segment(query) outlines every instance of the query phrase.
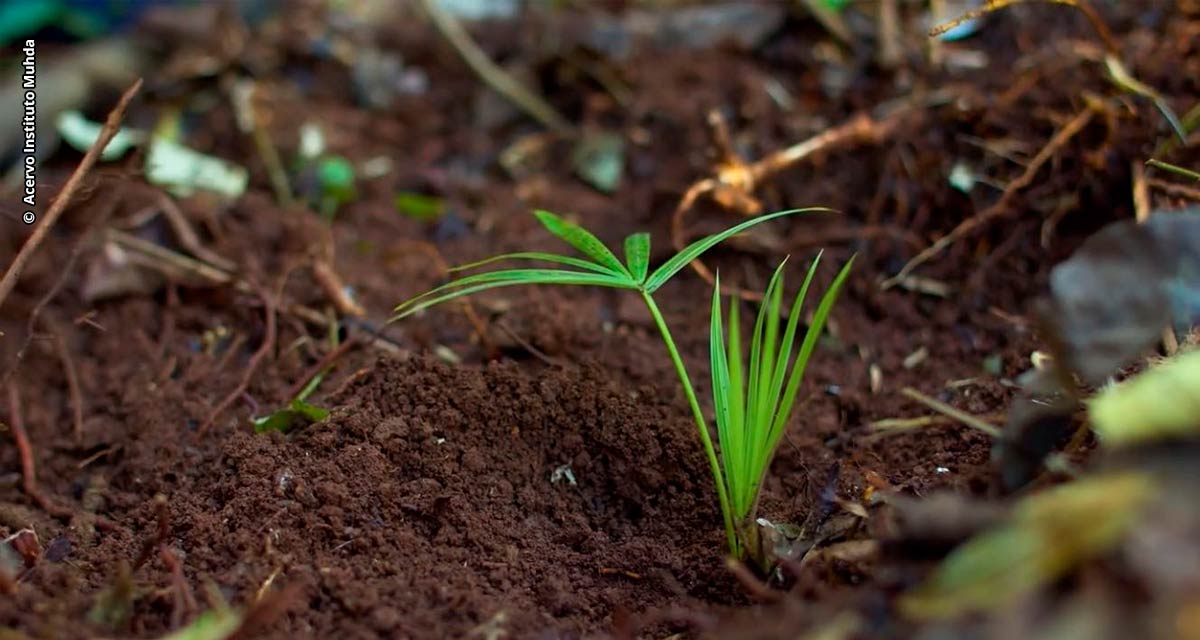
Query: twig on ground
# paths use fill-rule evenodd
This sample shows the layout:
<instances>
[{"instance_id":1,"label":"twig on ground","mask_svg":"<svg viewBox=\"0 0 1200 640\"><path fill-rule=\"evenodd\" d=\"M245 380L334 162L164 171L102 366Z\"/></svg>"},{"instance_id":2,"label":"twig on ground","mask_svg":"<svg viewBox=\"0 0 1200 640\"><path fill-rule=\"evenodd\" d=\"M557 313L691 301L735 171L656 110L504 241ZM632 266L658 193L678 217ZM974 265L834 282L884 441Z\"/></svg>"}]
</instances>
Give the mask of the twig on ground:
<instances>
[{"instance_id":1,"label":"twig on ground","mask_svg":"<svg viewBox=\"0 0 1200 640\"><path fill-rule=\"evenodd\" d=\"M544 363L559 368L565 368L565 364L556 360L536 347L512 329L502 320L498 320L494 324L519 345L528 352L533 355Z\"/></svg>"},{"instance_id":2,"label":"twig on ground","mask_svg":"<svg viewBox=\"0 0 1200 640\"><path fill-rule=\"evenodd\" d=\"M136 255L138 264L154 270L170 278L206 285L219 285L232 286L237 292L253 294L255 290L249 282L204 262L112 228L106 230L107 240ZM280 312L296 317L314 326L324 329L331 328L330 320L327 315L311 307L297 304L279 308ZM396 344L379 335L374 335L363 339L372 346L393 353L400 351Z\"/></svg>"},{"instance_id":3,"label":"twig on ground","mask_svg":"<svg viewBox=\"0 0 1200 640\"><path fill-rule=\"evenodd\" d=\"M34 337L41 315L62 289L88 242L93 231L105 224L116 208L116 202L109 202L95 217L79 237L62 267L57 280L36 304L28 317L24 339L16 354L0 378L0 386L8 383L12 376L20 366Z\"/></svg>"},{"instance_id":4,"label":"twig on ground","mask_svg":"<svg viewBox=\"0 0 1200 640\"><path fill-rule=\"evenodd\" d=\"M870 442L920 429L958 423L956 419L947 415L936 414L907 418L888 418L875 421L867 425L872 432L863 438L863 442ZM983 421L1004 420L1006 416L1002 413L975 416Z\"/></svg>"},{"instance_id":5,"label":"twig on ground","mask_svg":"<svg viewBox=\"0 0 1200 640\"><path fill-rule=\"evenodd\" d=\"M2 306L35 252L49 234L50 230L61 216L85 177L118 130L120 123L129 104L142 85L142 81L138 79L126 91L109 115L96 141L88 151L51 204L41 222L34 230L0 280L0 306Z\"/></svg>"},{"instance_id":6,"label":"twig on ground","mask_svg":"<svg viewBox=\"0 0 1200 640\"><path fill-rule=\"evenodd\" d=\"M1131 171L1132 175L1132 191L1135 213L1135 220L1139 223L1143 223L1149 218L1151 211L1151 206L1148 186L1146 178L1144 164L1136 161L1132 163Z\"/></svg>"},{"instance_id":7,"label":"twig on ground","mask_svg":"<svg viewBox=\"0 0 1200 640\"><path fill-rule=\"evenodd\" d=\"M490 59L455 18L444 10L435 0L422 0L422 5L438 30L450 43L465 61L487 85L557 134L567 137L575 136L575 129L568 120L541 98L523 86Z\"/></svg>"},{"instance_id":8,"label":"twig on ground","mask_svg":"<svg viewBox=\"0 0 1200 640\"><path fill-rule=\"evenodd\" d=\"M298 583L293 583L278 591L267 594L255 601L245 613L239 626L226 640L246 640L259 637L265 628L288 611L291 606L298 600L303 587Z\"/></svg>"},{"instance_id":9,"label":"twig on ground","mask_svg":"<svg viewBox=\"0 0 1200 640\"><path fill-rule=\"evenodd\" d=\"M935 38L965 22L1012 5L1039 2L1069 6L1083 13L1097 34L1105 50L1102 60L1111 82L1122 90L1139 95L1151 101L1166 121L1181 143L1186 144L1188 129L1157 90L1134 77L1129 71L1120 56L1121 50L1116 40L1099 14L1087 0L987 0L985 6L967 12L955 19L930 29L929 35Z\"/></svg>"},{"instance_id":10,"label":"twig on ground","mask_svg":"<svg viewBox=\"0 0 1200 640\"><path fill-rule=\"evenodd\" d=\"M1068 6L1075 8L1082 12L1089 21L1104 45L1109 52L1114 54L1118 52L1119 48L1116 41L1098 13L1084 0L986 0L983 7L967 11L957 18L933 27L929 32L929 37L937 37L942 35L967 21L979 18L989 13L1014 5L1038 2Z\"/></svg>"},{"instance_id":11,"label":"twig on ground","mask_svg":"<svg viewBox=\"0 0 1200 640\"><path fill-rule=\"evenodd\" d=\"M475 331L485 352L492 358L496 357L499 352L488 332L488 324L482 319L470 299L462 298L460 307ZM451 273L451 268L436 245L430 243L417 240L401 239L398 244L410 246L429 256L444 277L448 277Z\"/></svg>"},{"instance_id":12,"label":"twig on ground","mask_svg":"<svg viewBox=\"0 0 1200 640\"><path fill-rule=\"evenodd\" d=\"M366 310L354 300L348 294L345 286L329 261L322 259L317 259L311 267L314 278L333 303L338 312L344 315L356 317L362 317L366 315Z\"/></svg>"},{"instance_id":13,"label":"twig on ground","mask_svg":"<svg viewBox=\"0 0 1200 640\"><path fill-rule=\"evenodd\" d=\"M1061 128L1039 152L1027 166L1021 175L1008 184L998 200L983 211L962 221L952 230L906 263L896 275L884 281L880 286L885 289L890 288L909 276L916 268L924 264L954 243L1008 213L1008 204L1017 193L1032 183L1038 172L1067 142L1086 127L1097 113L1104 109L1103 104L1096 100L1089 100L1088 105Z\"/></svg>"},{"instance_id":14,"label":"twig on ground","mask_svg":"<svg viewBox=\"0 0 1200 640\"><path fill-rule=\"evenodd\" d=\"M169 512L166 495L158 494L153 497L156 515L156 527L153 535L144 540L141 549L132 566L132 571L136 572L140 568L153 557L155 550L165 543L169 536Z\"/></svg>"},{"instance_id":15,"label":"twig on ground","mask_svg":"<svg viewBox=\"0 0 1200 640\"><path fill-rule=\"evenodd\" d=\"M352 336L327 353L306 371L302 375L288 390L284 396L288 399L296 398L312 379L325 370L333 365L335 361L355 347L358 342L357 338Z\"/></svg>"},{"instance_id":16,"label":"twig on ground","mask_svg":"<svg viewBox=\"0 0 1200 640\"><path fill-rule=\"evenodd\" d=\"M196 257L226 271L232 272L236 271L236 264L204 246L195 230L179 206L169 195L162 193L159 198L158 205L160 211L167 220L180 244Z\"/></svg>"},{"instance_id":17,"label":"twig on ground","mask_svg":"<svg viewBox=\"0 0 1200 640\"><path fill-rule=\"evenodd\" d=\"M1169 195L1177 197L1186 198L1200 203L1200 188L1192 187L1185 185L1170 182L1154 178L1149 178L1147 182L1149 186L1160 190Z\"/></svg>"},{"instance_id":18,"label":"twig on ground","mask_svg":"<svg viewBox=\"0 0 1200 640\"><path fill-rule=\"evenodd\" d=\"M900 391L905 396L917 401L935 411L986 434L994 439L1002 436L999 428L977 417L928 396L910 387L906 387Z\"/></svg>"},{"instance_id":19,"label":"twig on ground","mask_svg":"<svg viewBox=\"0 0 1200 640\"><path fill-rule=\"evenodd\" d=\"M250 136L262 161L278 203L285 208L289 208L296 202L287 175L275 146L269 136L265 120L255 102L259 84L251 79L243 79L236 82L231 89L231 99L239 130Z\"/></svg>"},{"instance_id":20,"label":"twig on ground","mask_svg":"<svg viewBox=\"0 0 1200 640\"><path fill-rule=\"evenodd\" d=\"M190 613L197 609L197 603L191 588L184 575L182 562L176 554L164 545L160 549L160 559L170 573L176 600L171 615L171 623L173 628L178 628Z\"/></svg>"},{"instance_id":21,"label":"twig on ground","mask_svg":"<svg viewBox=\"0 0 1200 640\"><path fill-rule=\"evenodd\" d=\"M20 459L23 491L34 503L53 517L68 520L73 516L72 511L57 505L41 493L37 486L36 475L36 459L24 423L20 394L15 383L9 382L7 386L7 392L9 408L9 424Z\"/></svg>"},{"instance_id":22,"label":"twig on ground","mask_svg":"<svg viewBox=\"0 0 1200 640\"><path fill-rule=\"evenodd\" d=\"M74 441L77 445L82 442L84 425L84 403L76 367L67 344L60 330L55 330L55 347L63 369L67 384L72 412L73 423L72 436Z\"/></svg>"},{"instance_id":23,"label":"twig on ground","mask_svg":"<svg viewBox=\"0 0 1200 640\"><path fill-rule=\"evenodd\" d=\"M221 414L240 397L247 388L260 365L275 345L276 337L276 298L264 288L258 286L258 294L263 303L266 327L265 334L261 345L257 351L253 354L237 387L232 391L211 411L209 415L196 431L196 438L202 437Z\"/></svg>"}]
</instances>

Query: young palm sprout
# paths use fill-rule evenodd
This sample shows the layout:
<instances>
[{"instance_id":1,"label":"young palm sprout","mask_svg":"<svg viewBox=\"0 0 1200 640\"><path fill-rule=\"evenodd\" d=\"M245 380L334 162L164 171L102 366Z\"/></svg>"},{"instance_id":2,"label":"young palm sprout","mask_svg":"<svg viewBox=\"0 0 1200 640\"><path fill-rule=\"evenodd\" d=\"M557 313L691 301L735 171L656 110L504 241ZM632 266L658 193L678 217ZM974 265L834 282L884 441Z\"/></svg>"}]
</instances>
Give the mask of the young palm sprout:
<instances>
[{"instance_id":1,"label":"young palm sprout","mask_svg":"<svg viewBox=\"0 0 1200 640\"><path fill-rule=\"evenodd\" d=\"M806 331L795 359L791 361L803 303L820 261L819 254L811 264L803 284L793 302L781 341L779 335L782 301L784 260L776 270L768 285L750 338L748 363L744 362L739 319L739 302L735 296L729 310L727 347L721 317L719 274L714 285L711 320L710 353L713 398L727 494L736 528L738 546L732 550L739 557L749 554L762 564L767 552L761 547L755 520L760 489L793 407L810 357L830 311L853 262L847 262L823 296Z\"/></svg>"},{"instance_id":2,"label":"young palm sprout","mask_svg":"<svg viewBox=\"0 0 1200 640\"><path fill-rule=\"evenodd\" d=\"M797 213L829 211L819 208L783 211L755 218L690 244L654 271L649 272L650 236L646 233L631 234L624 242L625 263L597 238L585 229L546 211L534 212L544 228L582 253L587 259L540 252L509 253L455 268L457 272L511 259L550 263L570 268L516 268L469 275L436 288L396 306L393 322L433 305L494 288L530 284L586 285L635 290L641 295L658 328L688 400L715 483L730 551L738 559L757 552L757 534L753 528L753 516L759 489L794 402L809 357L850 264L843 269L819 305L789 374L785 376L800 318L800 306L818 264L815 260L792 308L782 342L777 345L782 291L782 264L772 279L751 340L751 355L748 369L743 373L738 335L736 303L730 312L729 351L723 348L719 293L714 293L713 344L712 352L718 435L723 455L719 459L699 402L677 347L652 294L698 256L732 236L758 224ZM749 388L743 391L743 380L749 380Z\"/></svg>"}]
</instances>

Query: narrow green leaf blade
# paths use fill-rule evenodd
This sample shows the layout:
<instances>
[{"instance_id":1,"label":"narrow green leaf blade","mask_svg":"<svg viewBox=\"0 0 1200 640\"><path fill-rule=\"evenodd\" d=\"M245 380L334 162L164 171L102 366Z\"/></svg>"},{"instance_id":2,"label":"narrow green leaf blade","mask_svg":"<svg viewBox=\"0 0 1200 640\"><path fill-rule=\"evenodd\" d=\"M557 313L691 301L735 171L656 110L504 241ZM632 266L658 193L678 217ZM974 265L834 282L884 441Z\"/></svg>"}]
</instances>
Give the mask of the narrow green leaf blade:
<instances>
[{"instance_id":1,"label":"narrow green leaf blade","mask_svg":"<svg viewBox=\"0 0 1200 640\"><path fill-rule=\"evenodd\" d=\"M779 398L783 389L788 363L791 357L794 343L807 294L823 255L822 250L811 263L802 286L795 297L790 311L789 320L780 347L775 368L771 394L773 398Z\"/></svg>"},{"instance_id":2,"label":"narrow green leaf blade","mask_svg":"<svg viewBox=\"0 0 1200 640\"><path fill-rule=\"evenodd\" d=\"M616 273L621 273L628 276L631 274L615 255L597 238L593 234L582 227L573 223L569 222L550 212L542 210L536 210L535 215L544 227L557 237L563 240L601 265Z\"/></svg>"},{"instance_id":3,"label":"narrow green leaf blade","mask_svg":"<svg viewBox=\"0 0 1200 640\"><path fill-rule=\"evenodd\" d=\"M758 217L744 222L719 233L701 239L688 246L654 271L647 279L644 288L647 292L651 293L659 288L679 271L708 250L732 236L745 230L768 221L786 216L801 213L834 212L830 209L821 207L807 208L782 211Z\"/></svg>"},{"instance_id":4,"label":"narrow green leaf blade","mask_svg":"<svg viewBox=\"0 0 1200 640\"><path fill-rule=\"evenodd\" d=\"M627 237L624 244L627 266L634 280L640 284L646 279L649 265L651 237L649 233L636 233Z\"/></svg>"},{"instance_id":5,"label":"narrow green leaf blade","mask_svg":"<svg viewBox=\"0 0 1200 640\"><path fill-rule=\"evenodd\" d=\"M853 265L855 259L853 255L843 267L819 303L796 358L783 396L773 422L768 450L773 452L781 436L788 417L793 406L810 357L827 320L828 316ZM766 460L770 459L769 453Z\"/></svg>"},{"instance_id":6,"label":"narrow green leaf blade","mask_svg":"<svg viewBox=\"0 0 1200 640\"><path fill-rule=\"evenodd\" d=\"M732 440L736 427L732 420L729 362L724 348L719 281L718 273L713 294L710 321L710 359L712 383L712 393L714 404L718 440L721 446L721 459L726 474L727 493L734 495L735 469L729 452L738 449Z\"/></svg>"},{"instance_id":7,"label":"narrow green leaf blade","mask_svg":"<svg viewBox=\"0 0 1200 640\"><path fill-rule=\"evenodd\" d=\"M593 262L572 257L540 252L516 252L491 257L486 259L450 268L449 272L454 273L473 269L483 266L503 261L514 260L542 261L576 267L598 273L624 276L624 272L615 272L603 266Z\"/></svg>"},{"instance_id":8,"label":"narrow green leaf blade","mask_svg":"<svg viewBox=\"0 0 1200 640\"><path fill-rule=\"evenodd\" d=\"M443 285L400 304L394 310L392 321L398 320L424 309L444 302L489 289L508 286L544 284L561 285L589 285L631 289L637 287L628 278L602 274L550 269L513 269L473 275Z\"/></svg>"},{"instance_id":9,"label":"narrow green leaf blade","mask_svg":"<svg viewBox=\"0 0 1200 640\"><path fill-rule=\"evenodd\" d=\"M739 434L744 430L745 418L745 383L743 371L743 354L741 342L740 301L736 296L731 299L729 314L728 343L728 356L730 396L729 401L732 422ZM731 445L727 454L724 443L721 451L733 461L736 471L727 474L729 485L739 487L747 481L742 459L744 455L739 451L744 448L744 443L739 441ZM747 511L750 505L743 505Z\"/></svg>"}]
</instances>

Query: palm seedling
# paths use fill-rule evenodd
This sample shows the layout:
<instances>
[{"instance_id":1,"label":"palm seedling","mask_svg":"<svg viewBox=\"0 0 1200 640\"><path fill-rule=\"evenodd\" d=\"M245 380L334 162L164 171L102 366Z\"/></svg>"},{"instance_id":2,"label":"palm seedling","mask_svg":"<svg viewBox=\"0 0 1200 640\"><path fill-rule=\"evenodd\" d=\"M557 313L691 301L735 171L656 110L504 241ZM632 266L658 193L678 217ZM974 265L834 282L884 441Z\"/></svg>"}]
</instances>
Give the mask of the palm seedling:
<instances>
[{"instance_id":1,"label":"palm seedling","mask_svg":"<svg viewBox=\"0 0 1200 640\"><path fill-rule=\"evenodd\" d=\"M760 490L770 463L784 432L809 360L829 313L854 260L845 265L822 297L793 360L793 347L796 341L803 303L820 261L819 254L811 264L801 288L793 301L783 335L779 335L783 297L783 262L777 268L768 285L751 334L748 363L744 361L737 299L730 304L727 340L722 326L719 275L714 288L710 326L710 358L714 407L724 475L725 489L736 530L738 547L733 548L735 555L749 555L765 568L768 551L762 547L755 520Z\"/></svg>"},{"instance_id":2,"label":"palm seedling","mask_svg":"<svg viewBox=\"0 0 1200 640\"><path fill-rule=\"evenodd\" d=\"M750 343L750 362L743 369L736 304L730 310L729 347L725 349L720 314L719 286L714 294L711 350L718 437L723 455L719 458L695 392L675 342L652 294L698 256L725 240L758 224L793 214L828 210L814 208L783 211L754 218L691 244L653 271L649 271L650 235L637 232L624 240L625 263L589 231L546 211L534 213L545 228L583 254L587 259L541 252L510 253L455 268L455 273L503 261L516 260L556 264L557 268L513 268L467 275L397 305L393 321L437 304L490 289L509 286L541 284L598 286L638 291L657 326L685 392L715 483L730 551L736 557L759 553L753 518L759 488L793 406L806 364L850 264L846 265L822 299L793 362L791 354L799 326L801 304L818 265L815 260L793 306L781 341L779 336L782 289L782 264L771 279Z\"/></svg>"}]
</instances>

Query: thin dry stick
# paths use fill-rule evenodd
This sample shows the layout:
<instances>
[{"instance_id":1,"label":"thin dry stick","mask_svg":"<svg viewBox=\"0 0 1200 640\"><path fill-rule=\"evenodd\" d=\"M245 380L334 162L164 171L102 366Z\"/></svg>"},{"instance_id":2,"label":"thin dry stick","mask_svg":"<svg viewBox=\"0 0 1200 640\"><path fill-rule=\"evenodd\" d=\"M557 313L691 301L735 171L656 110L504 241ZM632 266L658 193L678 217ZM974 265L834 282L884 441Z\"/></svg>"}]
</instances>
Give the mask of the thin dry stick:
<instances>
[{"instance_id":1,"label":"thin dry stick","mask_svg":"<svg viewBox=\"0 0 1200 640\"><path fill-rule=\"evenodd\" d=\"M1151 211L1151 206L1148 186L1145 173L1144 163L1136 161L1132 163L1132 190L1133 200L1135 207L1135 219L1139 224L1143 223L1149 218Z\"/></svg>"},{"instance_id":2,"label":"thin dry stick","mask_svg":"<svg viewBox=\"0 0 1200 640\"><path fill-rule=\"evenodd\" d=\"M68 388L73 418L73 428L72 433L74 442L78 444L82 442L84 425L84 414L83 397L77 372L72 356L64 338L60 332L55 330L55 345L65 376Z\"/></svg>"},{"instance_id":3,"label":"thin dry stick","mask_svg":"<svg viewBox=\"0 0 1200 640\"><path fill-rule=\"evenodd\" d=\"M100 154L106 147L116 133L127 107L142 85L142 81L139 77L126 91L109 115L98 138L85 155L62 189L54 199L41 222L33 231L0 281L0 306L2 306L35 252L48 235L51 229L65 210L75 192L79 189L83 179L98 159Z\"/></svg>"},{"instance_id":4,"label":"thin dry stick","mask_svg":"<svg viewBox=\"0 0 1200 640\"><path fill-rule=\"evenodd\" d=\"M262 344L250 359L243 376L237 387L224 398L210 413L208 417L195 433L197 438L202 437L219 416L245 392L262 361L266 358L276 341L276 303L273 295L260 286L258 290L258 294L264 305L266 329Z\"/></svg>"},{"instance_id":5,"label":"thin dry stick","mask_svg":"<svg viewBox=\"0 0 1200 640\"><path fill-rule=\"evenodd\" d=\"M1168 195L1178 197L1189 199L1195 201L1200 202L1200 189L1155 178L1149 178L1147 182L1149 186L1162 191Z\"/></svg>"},{"instance_id":6,"label":"thin dry stick","mask_svg":"<svg viewBox=\"0 0 1200 640\"><path fill-rule=\"evenodd\" d=\"M23 490L30 499L53 517L63 519L68 519L73 515L71 511L56 505L41 493L37 486L36 479L36 463L34 453L25 427L19 391L15 383L10 382L7 386L7 391L10 414L10 426L20 459Z\"/></svg>"},{"instance_id":7,"label":"thin dry stick","mask_svg":"<svg viewBox=\"0 0 1200 640\"><path fill-rule=\"evenodd\" d=\"M266 595L255 601L245 613L239 626L233 633L227 636L225 640L248 640L252 638L260 637L264 630L277 619L283 616L300 598L303 588L299 582L288 585L280 590Z\"/></svg>"},{"instance_id":8,"label":"thin dry stick","mask_svg":"<svg viewBox=\"0 0 1200 640\"><path fill-rule=\"evenodd\" d=\"M350 296L340 278L329 262L323 259L317 259L312 265L312 274L317 283L331 300L338 312L346 316L361 317L366 316L366 310L354 300Z\"/></svg>"},{"instance_id":9,"label":"thin dry stick","mask_svg":"<svg viewBox=\"0 0 1200 640\"><path fill-rule=\"evenodd\" d=\"M486 53L476 44L458 21L439 6L435 0L422 0L422 5L431 18L436 27L480 78L494 90L556 133L568 137L574 136L575 131L570 122L542 99L528 90L487 57Z\"/></svg>"},{"instance_id":10,"label":"thin dry stick","mask_svg":"<svg viewBox=\"0 0 1200 640\"><path fill-rule=\"evenodd\" d=\"M32 341L42 312L58 294L64 286L76 263L82 254L92 230L104 224L112 214L116 206L114 203L101 211L100 215L96 216L76 242L55 283L38 302L31 312L26 324L26 334L22 344L13 360L0 378L0 385L6 384L21 364Z\"/></svg>"},{"instance_id":11,"label":"thin dry stick","mask_svg":"<svg viewBox=\"0 0 1200 640\"><path fill-rule=\"evenodd\" d=\"M140 264L169 277L183 280L196 279L211 285L227 285L242 293L254 293L255 289L249 282L201 261L115 229L107 229L107 240L136 255ZM327 316L314 308L295 303L279 310L318 327L329 330L331 322ZM372 346L393 353L399 352L396 345L379 336L370 336L367 340Z\"/></svg>"},{"instance_id":12,"label":"thin dry stick","mask_svg":"<svg viewBox=\"0 0 1200 640\"><path fill-rule=\"evenodd\" d=\"M461 307L465 316L471 324L480 340L482 346L489 356L494 357L498 354L498 350L488 333L486 324L475 309L469 298L462 298ZM429 256L444 277L451 274L451 268L442 255L437 246L427 242L416 240L400 239L398 244L411 246Z\"/></svg>"},{"instance_id":13,"label":"thin dry stick","mask_svg":"<svg viewBox=\"0 0 1200 640\"><path fill-rule=\"evenodd\" d=\"M1083 13L1095 30L1109 52L1115 55L1119 50L1116 41L1101 18L1091 6L1083 0L987 0L983 7L965 12L957 18L932 28L929 32L930 37L940 36L967 21L979 18L989 13L1014 5L1038 2L1068 6L1075 8Z\"/></svg>"},{"instance_id":14,"label":"thin dry stick","mask_svg":"<svg viewBox=\"0 0 1200 640\"><path fill-rule=\"evenodd\" d=\"M144 540L141 549L132 566L134 573L153 557L154 551L166 542L170 534L169 513L166 495L156 494L153 499L156 515L156 527L153 535Z\"/></svg>"},{"instance_id":15,"label":"thin dry stick","mask_svg":"<svg viewBox=\"0 0 1200 640\"><path fill-rule=\"evenodd\" d=\"M905 396L917 401L935 411L982 432L995 439L1000 437L1001 433L999 429L993 425L986 422L979 418L926 395L910 387L906 387L900 391Z\"/></svg>"},{"instance_id":16,"label":"thin dry stick","mask_svg":"<svg viewBox=\"0 0 1200 640\"><path fill-rule=\"evenodd\" d=\"M178 627L186 616L197 609L197 604L191 588L184 575L182 561L165 545L160 548L160 559L171 575L173 586L176 596L176 600L173 607L171 620L173 628Z\"/></svg>"},{"instance_id":17,"label":"thin dry stick","mask_svg":"<svg viewBox=\"0 0 1200 640\"><path fill-rule=\"evenodd\" d=\"M1096 102L1089 102L1088 106L1062 127L1028 165L1020 176L1008 184L1001 196L996 202L980 213L964 220L951 231L915 256L894 276L884 281L881 286L885 289L890 288L908 277L915 269L928 261L959 240L1007 213L1009 203L1018 192L1031 184L1039 170L1072 138L1086 127L1101 108Z\"/></svg>"},{"instance_id":18,"label":"thin dry stick","mask_svg":"<svg viewBox=\"0 0 1200 640\"><path fill-rule=\"evenodd\" d=\"M1119 47L1116 40L1099 14L1086 0L988 0L985 6L979 9L970 11L955 19L932 29L929 34L934 37L941 35L966 21L1012 5L1041 2L1072 7L1083 13L1099 37L1106 51L1103 61L1111 81L1122 89L1149 99L1156 107L1178 137L1180 142L1187 144L1187 129L1157 90L1142 82L1132 75L1121 60Z\"/></svg>"},{"instance_id":19,"label":"thin dry stick","mask_svg":"<svg viewBox=\"0 0 1200 640\"><path fill-rule=\"evenodd\" d=\"M289 399L297 398L301 392L313 378L326 369L332 366L335 361L356 346L358 341L353 335L344 341L334 349L330 350L305 372L286 392L285 397Z\"/></svg>"},{"instance_id":20,"label":"thin dry stick","mask_svg":"<svg viewBox=\"0 0 1200 640\"><path fill-rule=\"evenodd\" d=\"M238 268L236 264L204 246L191 224L178 205L168 194L162 193L159 198L158 205L161 212L168 222L181 245L195 256L225 271L233 272Z\"/></svg>"}]
</instances>

